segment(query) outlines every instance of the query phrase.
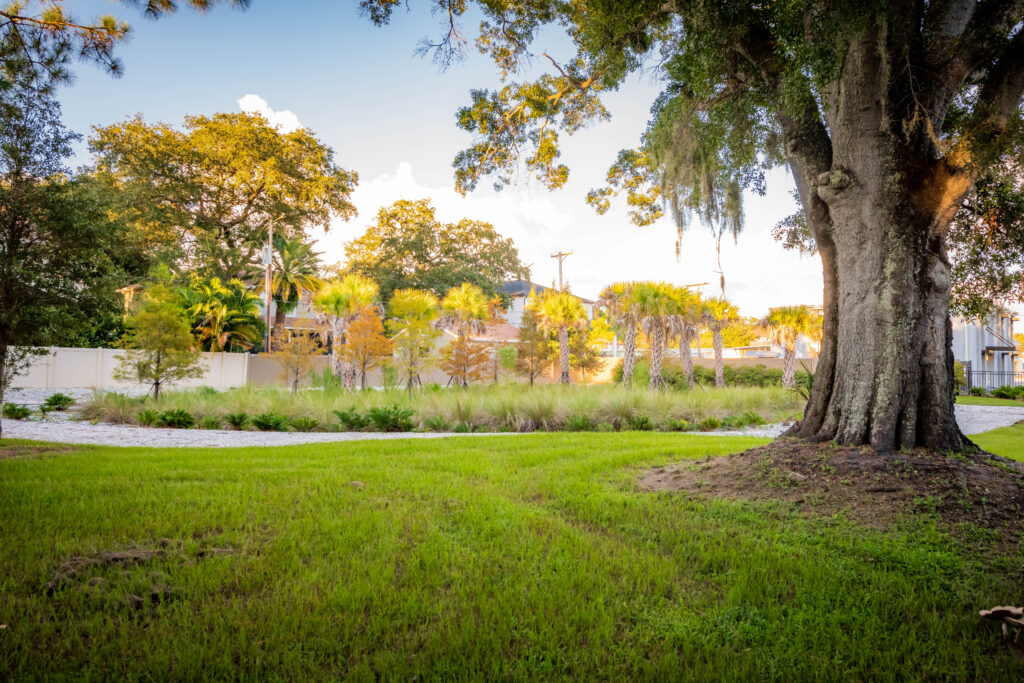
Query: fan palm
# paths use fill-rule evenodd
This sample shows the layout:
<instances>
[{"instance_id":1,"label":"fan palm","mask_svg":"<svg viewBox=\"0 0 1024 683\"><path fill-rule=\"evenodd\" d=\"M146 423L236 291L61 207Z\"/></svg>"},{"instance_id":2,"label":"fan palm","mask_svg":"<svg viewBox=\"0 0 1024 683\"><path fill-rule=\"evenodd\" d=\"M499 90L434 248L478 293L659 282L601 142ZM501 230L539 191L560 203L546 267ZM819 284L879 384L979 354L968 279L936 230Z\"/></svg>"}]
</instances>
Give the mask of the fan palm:
<instances>
[{"instance_id":1,"label":"fan palm","mask_svg":"<svg viewBox=\"0 0 1024 683\"><path fill-rule=\"evenodd\" d=\"M720 388L725 386L724 377L724 366L722 352L723 343L722 338L722 330L739 319L738 308L723 297L704 301L702 317L703 323L712 331L715 363L716 387Z\"/></svg>"},{"instance_id":2,"label":"fan palm","mask_svg":"<svg viewBox=\"0 0 1024 683\"><path fill-rule=\"evenodd\" d=\"M631 289L638 283L632 282L616 282L606 287L601 293L597 305L606 311L611 322L621 328L623 335L624 352L622 381L625 386L631 385L636 359L636 337L639 319L635 302L630 295Z\"/></svg>"},{"instance_id":3,"label":"fan palm","mask_svg":"<svg viewBox=\"0 0 1024 683\"><path fill-rule=\"evenodd\" d=\"M587 316L581 300L566 289L561 291L546 288L538 297L535 311L540 325L544 330L556 332L560 350L560 384L570 384L569 328L583 329L587 323Z\"/></svg>"},{"instance_id":4,"label":"fan palm","mask_svg":"<svg viewBox=\"0 0 1024 683\"><path fill-rule=\"evenodd\" d=\"M821 331L821 316L814 314L807 305L775 308L764 318L758 322L758 329L773 343L784 347L784 358L782 382L783 386L791 387L795 385L795 366L796 342L800 336L806 336L813 340L820 339Z\"/></svg>"},{"instance_id":5,"label":"fan palm","mask_svg":"<svg viewBox=\"0 0 1024 683\"><path fill-rule=\"evenodd\" d=\"M346 329L350 323L358 317L359 313L375 303L379 290L378 286L373 280L357 274L349 274L339 279L326 282L313 298L313 304L326 318L330 332L332 347L332 373L337 377L341 377L346 389L353 389L356 371L354 367L344 361L342 349Z\"/></svg>"},{"instance_id":6,"label":"fan palm","mask_svg":"<svg viewBox=\"0 0 1024 683\"><path fill-rule=\"evenodd\" d=\"M486 322L490 316L490 300L479 286L465 282L458 287L451 288L440 304L441 308L441 316L437 324L443 327L456 327L460 338L464 338L471 333L479 334L486 330Z\"/></svg>"},{"instance_id":7,"label":"fan palm","mask_svg":"<svg viewBox=\"0 0 1024 683\"><path fill-rule=\"evenodd\" d=\"M669 322L669 332L678 338L680 356L690 389L694 388L694 375L692 359L690 349L690 342L695 338L699 338L700 327L703 310L702 300L698 294L685 288L676 288L677 310L676 314Z\"/></svg>"},{"instance_id":8,"label":"fan palm","mask_svg":"<svg viewBox=\"0 0 1024 683\"><path fill-rule=\"evenodd\" d=\"M662 388L664 384L662 373L662 360L668 332L680 311L678 297L678 288L670 284L662 282L643 282L632 288L630 297L634 302L640 321L640 325L649 339L650 351L650 388L655 389Z\"/></svg>"},{"instance_id":9,"label":"fan palm","mask_svg":"<svg viewBox=\"0 0 1024 683\"><path fill-rule=\"evenodd\" d=\"M250 349L262 338L266 328L259 313L259 297L254 294L237 278L224 283L215 276L206 282L194 278L189 288L182 292L184 308L193 322L193 329L203 349L211 352Z\"/></svg>"}]
</instances>

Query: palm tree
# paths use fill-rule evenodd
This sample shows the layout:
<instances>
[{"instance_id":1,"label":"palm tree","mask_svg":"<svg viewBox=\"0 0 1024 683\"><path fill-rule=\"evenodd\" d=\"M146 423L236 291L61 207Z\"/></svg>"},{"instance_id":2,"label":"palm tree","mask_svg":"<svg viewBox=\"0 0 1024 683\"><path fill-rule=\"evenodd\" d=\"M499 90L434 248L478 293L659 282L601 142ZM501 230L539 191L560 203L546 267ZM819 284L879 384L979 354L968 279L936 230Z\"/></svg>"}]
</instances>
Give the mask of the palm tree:
<instances>
[{"instance_id":1,"label":"palm tree","mask_svg":"<svg viewBox=\"0 0 1024 683\"><path fill-rule=\"evenodd\" d=\"M182 292L184 308L193 322L193 328L202 348L211 352L251 349L262 337L266 329L259 312L259 297L254 294L237 278L224 283L216 276L205 282L195 277L190 286Z\"/></svg>"},{"instance_id":2,"label":"palm tree","mask_svg":"<svg viewBox=\"0 0 1024 683\"><path fill-rule=\"evenodd\" d=\"M632 282L616 282L606 287L601 293L597 305L606 311L611 322L622 329L624 349L622 382L625 387L631 385L636 359L636 335L639 324L639 318L635 302L630 294L632 288L638 283Z\"/></svg>"},{"instance_id":3,"label":"palm tree","mask_svg":"<svg viewBox=\"0 0 1024 683\"><path fill-rule=\"evenodd\" d=\"M461 286L451 288L441 302L441 316L437 324L443 327L455 327L461 339L471 333L481 334L486 328L486 322L490 316L490 300L480 287L464 281Z\"/></svg>"},{"instance_id":4,"label":"palm tree","mask_svg":"<svg viewBox=\"0 0 1024 683\"><path fill-rule=\"evenodd\" d=\"M662 282L643 282L632 288L631 296L637 309L641 327L649 338L650 352L650 388L655 389L663 388L664 384L662 373L662 362L668 331L679 312L678 290L675 286Z\"/></svg>"},{"instance_id":5,"label":"palm tree","mask_svg":"<svg viewBox=\"0 0 1024 683\"><path fill-rule=\"evenodd\" d=\"M689 387L694 388L694 375L692 359L690 349L690 342L695 338L699 338L701 318L703 311L703 306L700 295L685 288L676 288L677 314L670 320L669 331L678 338L680 359L683 365Z\"/></svg>"},{"instance_id":6,"label":"palm tree","mask_svg":"<svg viewBox=\"0 0 1024 683\"><path fill-rule=\"evenodd\" d=\"M565 384L570 384L569 328L583 329L587 323L587 316L581 300L566 289L560 291L553 289L546 289L539 295L536 306L536 312L541 327L548 331L555 331L559 342L560 352L560 366L561 370L560 383Z\"/></svg>"},{"instance_id":7,"label":"palm tree","mask_svg":"<svg viewBox=\"0 0 1024 683\"><path fill-rule=\"evenodd\" d=\"M715 362L716 388L721 388L725 386L724 377L724 365L722 355L722 330L739 318L738 308L723 297L704 301L702 319L705 325L712 331Z\"/></svg>"},{"instance_id":8,"label":"palm tree","mask_svg":"<svg viewBox=\"0 0 1024 683\"><path fill-rule=\"evenodd\" d=\"M271 285L271 292L276 304L275 318L273 325L275 329L282 325L287 314L296 308L304 295L314 293L320 290L325 282L319 277L320 253L313 251L312 245L299 239L275 238L275 249Z\"/></svg>"},{"instance_id":9,"label":"palm tree","mask_svg":"<svg viewBox=\"0 0 1024 683\"><path fill-rule=\"evenodd\" d=\"M490 299L480 287L466 282L459 286L451 288L440 304L442 314L438 321L438 325L442 327L455 327L458 335L457 348L464 348L469 342L469 335L473 333L480 334L486 330L486 322L490 317L491 312ZM462 382L463 387L468 386L464 378Z\"/></svg>"},{"instance_id":10,"label":"palm tree","mask_svg":"<svg viewBox=\"0 0 1024 683\"><path fill-rule=\"evenodd\" d=\"M784 349L784 358L782 382L783 386L794 387L796 343L800 336L806 336L812 339L820 338L821 330L821 316L813 314L807 305L782 307L771 310L768 316L758 322L758 330L767 336L772 343L782 345Z\"/></svg>"},{"instance_id":11,"label":"palm tree","mask_svg":"<svg viewBox=\"0 0 1024 683\"><path fill-rule=\"evenodd\" d=\"M379 292L378 285L373 280L357 274L349 274L339 279L326 282L313 298L313 305L327 318L332 342L332 373L337 377L341 377L344 387L349 390L353 389L356 372L354 367L345 362L342 355L345 331L349 324L356 319L361 311L374 304Z\"/></svg>"}]
</instances>

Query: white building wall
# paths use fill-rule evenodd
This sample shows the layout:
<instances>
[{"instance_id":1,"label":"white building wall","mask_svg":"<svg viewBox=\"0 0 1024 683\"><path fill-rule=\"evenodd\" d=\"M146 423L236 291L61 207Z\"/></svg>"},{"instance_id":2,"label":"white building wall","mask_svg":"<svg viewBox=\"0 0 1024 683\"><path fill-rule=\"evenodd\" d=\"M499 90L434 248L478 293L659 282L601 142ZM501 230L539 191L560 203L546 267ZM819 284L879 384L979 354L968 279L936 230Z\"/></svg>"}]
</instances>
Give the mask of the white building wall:
<instances>
[{"instance_id":1,"label":"white building wall","mask_svg":"<svg viewBox=\"0 0 1024 683\"><path fill-rule=\"evenodd\" d=\"M113 371L120 364L117 357L125 352L118 349L92 348L55 348L48 349L48 355L34 357L27 371L14 379L13 386L20 388L53 389L87 388L120 390L141 385L128 382L120 382L113 379ZM173 385L179 387L209 386L219 390L246 385L248 381L250 355L244 353L202 352L199 358L205 372L200 378L184 380Z\"/></svg>"},{"instance_id":2,"label":"white building wall","mask_svg":"<svg viewBox=\"0 0 1024 683\"><path fill-rule=\"evenodd\" d=\"M962 318L952 318L952 349L954 358L975 372L988 372L1013 373L1018 354L1014 348L1014 319L1011 314L997 313L989 316L983 320L974 320Z\"/></svg>"}]
</instances>

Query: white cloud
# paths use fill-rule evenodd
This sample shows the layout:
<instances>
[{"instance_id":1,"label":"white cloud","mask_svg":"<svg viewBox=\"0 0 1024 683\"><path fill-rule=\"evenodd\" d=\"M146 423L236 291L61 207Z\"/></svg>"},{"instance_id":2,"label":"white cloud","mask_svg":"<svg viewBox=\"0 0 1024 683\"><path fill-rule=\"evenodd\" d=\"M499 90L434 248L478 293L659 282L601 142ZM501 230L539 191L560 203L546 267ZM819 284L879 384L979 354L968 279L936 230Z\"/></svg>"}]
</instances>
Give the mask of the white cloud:
<instances>
[{"instance_id":1,"label":"white cloud","mask_svg":"<svg viewBox=\"0 0 1024 683\"><path fill-rule=\"evenodd\" d=\"M350 222L335 221L329 233L317 235L324 262L332 263L344 260L344 243L362 234L374 220L379 209L399 199L430 198L439 219L449 223L465 217L491 222L502 236L513 238L523 262L531 266L533 281L546 285L557 279L557 262L549 256L558 250L574 252L564 263L565 277L576 294L594 299L604 285L616 280L663 280L681 284L708 282L701 292L713 296L720 292L713 238L707 229L696 223L684 234L681 257L677 260L674 252L675 230L668 218L643 229L630 224L624 207L616 206L604 216L598 216L575 195L510 187L499 193L481 189L463 198L450 187L429 187L416 181L411 163L401 161L393 172L360 182L352 198L360 214ZM771 237L770 228L794 209L785 188L774 187L767 197L747 197L747 227L736 245L728 237L722 243L722 265L726 279L726 293L746 316L763 316L770 306L821 303L822 293L820 260L784 251ZM786 183L789 176L781 175L769 181L773 185Z\"/></svg>"},{"instance_id":2,"label":"white cloud","mask_svg":"<svg viewBox=\"0 0 1024 683\"><path fill-rule=\"evenodd\" d=\"M243 112L260 114L283 133L289 133L304 127L295 114L289 110L276 111L271 108L266 100L258 95L252 94L247 94L236 101Z\"/></svg>"}]
</instances>

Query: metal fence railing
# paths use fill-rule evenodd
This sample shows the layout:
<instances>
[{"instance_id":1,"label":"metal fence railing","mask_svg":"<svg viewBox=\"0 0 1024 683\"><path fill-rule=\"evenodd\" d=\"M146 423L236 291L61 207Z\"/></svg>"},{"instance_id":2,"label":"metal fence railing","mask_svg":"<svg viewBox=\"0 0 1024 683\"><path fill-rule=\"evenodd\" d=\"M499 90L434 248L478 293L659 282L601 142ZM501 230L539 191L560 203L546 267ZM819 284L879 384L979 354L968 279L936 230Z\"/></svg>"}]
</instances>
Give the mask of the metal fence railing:
<instances>
[{"instance_id":1,"label":"metal fence railing","mask_svg":"<svg viewBox=\"0 0 1024 683\"><path fill-rule=\"evenodd\" d=\"M978 371L967 369L965 373L967 382L967 388L976 387L981 387L989 391L1004 386L1024 386L1024 372L1000 371Z\"/></svg>"}]
</instances>

